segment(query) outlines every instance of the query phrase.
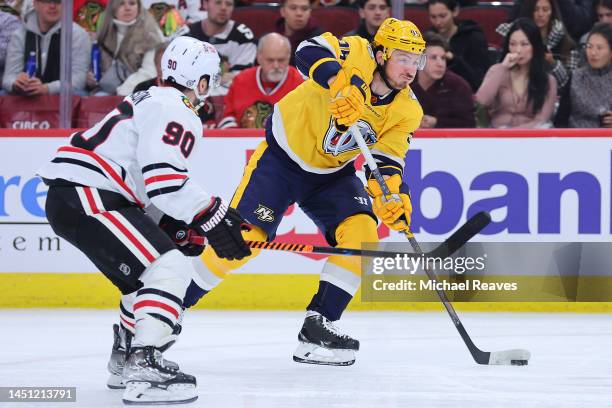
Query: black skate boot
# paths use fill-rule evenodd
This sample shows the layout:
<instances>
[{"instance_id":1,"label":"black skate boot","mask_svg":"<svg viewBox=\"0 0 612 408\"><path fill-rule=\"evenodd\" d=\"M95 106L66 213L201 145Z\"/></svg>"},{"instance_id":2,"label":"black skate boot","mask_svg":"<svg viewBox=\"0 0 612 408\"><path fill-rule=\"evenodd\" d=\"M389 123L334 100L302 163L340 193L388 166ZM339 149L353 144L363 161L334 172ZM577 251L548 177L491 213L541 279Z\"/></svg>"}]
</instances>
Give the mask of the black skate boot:
<instances>
[{"instance_id":1,"label":"black skate boot","mask_svg":"<svg viewBox=\"0 0 612 408\"><path fill-rule=\"evenodd\" d=\"M123 370L126 358L126 356L129 352L132 339L132 334L121 326L117 324L113 324L114 339L111 354L107 367L110 375L107 381L107 387L111 389L125 389L125 384L123 380ZM169 360L165 360L164 362L166 366L172 367L178 370L179 368L178 364ZM181 326L177 324L172 334L178 336L181 330ZM165 345L161 350L162 352L168 349L176 341L174 340Z\"/></svg>"},{"instance_id":2,"label":"black skate boot","mask_svg":"<svg viewBox=\"0 0 612 408\"><path fill-rule=\"evenodd\" d=\"M352 365L355 361L355 352L359 350L359 341L354 339L343 333L326 318L320 314L315 312L309 312L304 322L301 330L298 336L299 344L293 356L294 361L302 363L343 366Z\"/></svg>"},{"instance_id":3,"label":"black skate boot","mask_svg":"<svg viewBox=\"0 0 612 408\"><path fill-rule=\"evenodd\" d=\"M160 351L151 345L143 347L132 347L124 367L123 376L126 386L123 396L123 403L130 405L148 405L189 403L195 401L198 397L196 393L196 380L194 376L183 373L176 368L171 367L166 364Z\"/></svg>"}]
</instances>

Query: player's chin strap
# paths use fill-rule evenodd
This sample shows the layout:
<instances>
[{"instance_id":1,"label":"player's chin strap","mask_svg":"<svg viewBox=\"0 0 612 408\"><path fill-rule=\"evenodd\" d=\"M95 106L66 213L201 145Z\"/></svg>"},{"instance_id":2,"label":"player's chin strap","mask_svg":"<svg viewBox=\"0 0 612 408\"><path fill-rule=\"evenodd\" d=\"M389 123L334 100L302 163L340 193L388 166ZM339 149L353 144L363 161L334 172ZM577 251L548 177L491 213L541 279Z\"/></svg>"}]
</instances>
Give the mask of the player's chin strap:
<instances>
[{"instance_id":1,"label":"player's chin strap","mask_svg":"<svg viewBox=\"0 0 612 408\"><path fill-rule=\"evenodd\" d=\"M390 89L398 91L401 90L394 87L389 83L384 67L384 63L383 65L381 65L377 63L376 66L376 70L377 70L386 86Z\"/></svg>"},{"instance_id":2,"label":"player's chin strap","mask_svg":"<svg viewBox=\"0 0 612 408\"><path fill-rule=\"evenodd\" d=\"M207 92L203 95L199 95L198 88L197 84L193 90L195 94L196 98L198 102L194 107L197 114L198 110L204 106L206 98L208 98L210 94L213 89L218 87L220 79L218 74L209 77L208 81Z\"/></svg>"},{"instance_id":3,"label":"player's chin strap","mask_svg":"<svg viewBox=\"0 0 612 408\"><path fill-rule=\"evenodd\" d=\"M199 109L201 109L205 104L205 100L199 100L198 104L194 105L194 110L198 115L199 113Z\"/></svg>"},{"instance_id":4,"label":"player's chin strap","mask_svg":"<svg viewBox=\"0 0 612 408\"><path fill-rule=\"evenodd\" d=\"M194 109L196 113L200 113L198 111L205 105L205 101L208 96L209 96L210 92L210 87L204 95L200 95L198 91L197 87L193 89L198 103L194 105Z\"/></svg>"}]
</instances>

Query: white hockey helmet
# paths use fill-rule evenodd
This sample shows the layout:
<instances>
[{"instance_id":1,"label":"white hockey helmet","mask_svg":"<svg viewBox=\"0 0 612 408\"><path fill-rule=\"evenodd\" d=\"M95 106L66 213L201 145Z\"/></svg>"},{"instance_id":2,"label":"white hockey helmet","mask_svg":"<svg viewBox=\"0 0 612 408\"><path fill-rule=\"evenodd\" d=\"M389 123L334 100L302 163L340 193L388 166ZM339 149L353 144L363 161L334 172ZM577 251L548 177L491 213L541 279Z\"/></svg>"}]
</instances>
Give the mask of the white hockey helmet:
<instances>
[{"instance_id":1,"label":"white hockey helmet","mask_svg":"<svg viewBox=\"0 0 612 408\"><path fill-rule=\"evenodd\" d=\"M220 81L220 57L215 47L209 43L201 41L191 37L181 36L174 39L168 46L163 54L161 63L162 77L164 81L170 80L176 83L194 91L198 99L202 100L207 97L211 90L219 85ZM203 76L209 76L208 92L204 95L198 95L197 85Z\"/></svg>"}]
</instances>

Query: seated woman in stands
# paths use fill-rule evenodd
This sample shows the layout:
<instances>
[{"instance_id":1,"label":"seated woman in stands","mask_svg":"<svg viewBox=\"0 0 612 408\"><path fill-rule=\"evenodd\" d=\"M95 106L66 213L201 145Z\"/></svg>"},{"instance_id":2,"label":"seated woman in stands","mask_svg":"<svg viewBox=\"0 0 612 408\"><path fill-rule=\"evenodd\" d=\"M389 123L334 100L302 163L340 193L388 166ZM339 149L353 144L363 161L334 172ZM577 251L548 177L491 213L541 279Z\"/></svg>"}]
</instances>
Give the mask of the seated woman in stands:
<instances>
[{"instance_id":1,"label":"seated woman in stands","mask_svg":"<svg viewBox=\"0 0 612 408\"><path fill-rule=\"evenodd\" d=\"M569 35L561 16L557 0L527 0L522 3L519 13L519 17L524 17L533 19L540 32L541 37L545 47L545 60L551 67L551 72L557 81L558 89L563 88L567 83L573 70L577 67L580 61L580 53L575 42ZM501 35L506 36L512 23L503 23L495 30Z\"/></svg>"},{"instance_id":2,"label":"seated woman in stands","mask_svg":"<svg viewBox=\"0 0 612 408\"><path fill-rule=\"evenodd\" d=\"M574 71L567 92L563 95L555 124L561 127L588 128L595 128L599 127L612 128L612 25L602 22L595 25L588 35L586 46L587 65Z\"/></svg>"},{"instance_id":3,"label":"seated woman in stands","mask_svg":"<svg viewBox=\"0 0 612 408\"><path fill-rule=\"evenodd\" d=\"M532 20L527 18L519 18L513 23L505 40L502 53L502 62L494 65L489 69L476 95L476 101L486 109L489 115L492 127L499 128L536 128L551 127L550 121L556 99L557 86L554 77L546 72L545 65L545 49L538 28Z\"/></svg>"},{"instance_id":4,"label":"seated woman in stands","mask_svg":"<svg viewBox=\"0 0 612 408\"><path fill-rule=\"evenodd\" d=\"M593 27L598 21L612 25L612 0L595 0L593 3L593 11L595 16L597 20L593 23ZM579 67L586 65L586 52L585 54L587 39L591 32L587 32L580 38L579 43L579 48L581 51Z\"/></svg>"},{"instance_id":5,"label":"seated woman in stands","mask_svg":"<svg viewBox=\"0 0 612 408\"><path fill-rule=\"evenodd\" d=\"M162 36L158 26L154 19L144 8L139 0L108 0L104 21L97 35L97 41L100 49L102 74L98 83L92 72L89 73L87 83L90 88L94 88L91 94L126 95L131 93L136 85L145 80L154 78L156 74L154 55L156 46L162 42Z\"/></svg>"},{"instance_id":6,"label":"seated woman in stands","mask_svg":"<svg viewBox=\"0 0 612 408\"><path fill-rule=\"evenodd\" d=\"M448 68L465 79L471 85L473 92L478 89L489 66L488 46L484 33L476 21L457 19L459 12L459 6L457 0L428 0L427 5L430 21L433 27L429 31L433 31L440 35L449 43L450 51L447 55Z\"/></svg>"}]
</instances>

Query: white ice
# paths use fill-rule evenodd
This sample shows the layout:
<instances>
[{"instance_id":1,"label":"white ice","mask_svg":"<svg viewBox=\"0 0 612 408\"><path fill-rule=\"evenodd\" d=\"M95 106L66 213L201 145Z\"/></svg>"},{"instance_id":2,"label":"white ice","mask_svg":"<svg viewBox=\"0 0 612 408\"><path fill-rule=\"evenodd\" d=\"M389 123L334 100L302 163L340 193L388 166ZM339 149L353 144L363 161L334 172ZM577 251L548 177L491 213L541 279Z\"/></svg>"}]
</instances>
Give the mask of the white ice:
<instances>
[{"instance_id":1,"label":"white ice","mask_svg":"<svg viewBox=\"0 0 612 408\"><path fill-rule=\"evenodd\" d=\"M531 407L587 407L600 408L612 406L612 317L604 314L531 314L463 313L461 317L476 344L482 349L492 351L514 348L527 348L533 354L528 366L480 366L475 363L445 313L346 313L339 326L362 342L356 365L349 367L316 366L294 363L291 358L303 314L291 312L216 312L192 311L187 314L181 339L165 356L179 363L184 371L198 377L199 400L184 407L313 408L433 407L508 408ZM112 311L72 310L0 310L0 386L76 386L77 403L0 403L1 407L16 408L122 407L121 392L106 389L106 365L112 342L111 326L118 316Z\"/></svg>"}]
</instances>

